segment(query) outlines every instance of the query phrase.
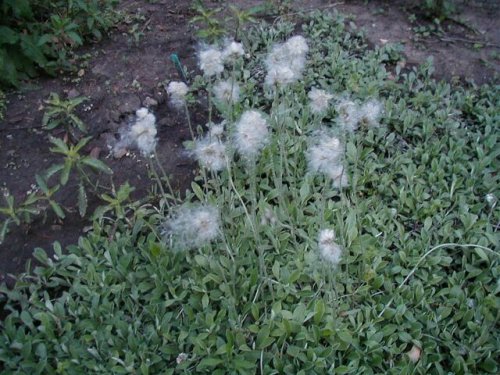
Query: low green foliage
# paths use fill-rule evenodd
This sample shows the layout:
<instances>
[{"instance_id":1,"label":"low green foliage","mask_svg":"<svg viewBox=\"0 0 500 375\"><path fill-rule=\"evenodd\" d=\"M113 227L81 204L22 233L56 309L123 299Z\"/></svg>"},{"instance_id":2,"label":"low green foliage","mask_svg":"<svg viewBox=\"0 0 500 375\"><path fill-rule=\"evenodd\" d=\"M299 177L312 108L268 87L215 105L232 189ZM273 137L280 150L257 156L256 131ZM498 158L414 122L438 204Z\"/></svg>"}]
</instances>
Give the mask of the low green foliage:
<instances>
[{"instance_id":1,"label":"low green foliage","mask_svg":"<svg viewBox=\"0 0 500 375\"><path fill-rule=\"evenodd\" d=\"M265 112L272 136L254 164L231 154L225 170L210 175L203 169L182 203L184 208L202 201L220 209L220 238L193 251L173 251L162 230L174 211L165 199L158 207L128 203L129 185L104 198L109 204L96 215L91 232L65 253L56 242L52 259L39 249L34 253L42 266L20 278L13 290L1 289L0 299L9 313L0 326L0 365L5 373L65 373L360 374L434 374L499 373L500 338L497 328L500 305L498 234L499 213L498 138L499 87L458 88L430 79L431 64L390 77L387 69L399 60L400 48L391 45L368 51L361 36L347 31L342 16L316 13L304 20L302 32L311 46L302 80L271 93L262 83L265 75L263 61L272 44L284 40L294 32L295 24L259 25L245 35L245 49L252 59L236 61L222 78L234 78L241 86L240 100L233 106L216 104L232 138L236 120L249 108ZM386 108L378 127L362 127L354 133L342 132L338 108L331 108L323 117L311 114L307 92L314 86L362 102L376 97ZM341 190L332 188L331 181L308 170L305 156L310 136L325 127L343 140L349 185ZM337 268L320 258L317 241L319 229L332 228L344 253ZM215 81L199 76L195 84L210 91Z\"/></svg>"},{"instance_id":2,"label":"low green foliage","mask_svg":"<svg viewBox=\"0 0 500 375\"><path fill-rule=\"evenodd\" d=\"M79 97L62 101L57 93L51 93L49 99L45 101L47 107L42 120L42 124L46 130L51 130L60 126L65 126L68 134L73 136L75 139L77 138L74 133L75 130L85 133L87 132L86 126L83 122L75 113L76 108L85 101L89 99L85 97Z\"/></svg>"},{"instance_id":3,"label":"low green foliage","mask_svg":"<svg viewBox=\"0 0 500 375\"><path fill-rule=\"evenodd\" d=\"M25 0L4 0L0 9L0 84L17 86L22 79L35 76L39 69L51 74L62 68L70 68L69 57L71 52L74 48L83 44L85 39L101 39L103 30L109 29L115 22L112 10L115 0L60 0L56 1L40 0L31 1Z\"/></svg>"}]
</instances>

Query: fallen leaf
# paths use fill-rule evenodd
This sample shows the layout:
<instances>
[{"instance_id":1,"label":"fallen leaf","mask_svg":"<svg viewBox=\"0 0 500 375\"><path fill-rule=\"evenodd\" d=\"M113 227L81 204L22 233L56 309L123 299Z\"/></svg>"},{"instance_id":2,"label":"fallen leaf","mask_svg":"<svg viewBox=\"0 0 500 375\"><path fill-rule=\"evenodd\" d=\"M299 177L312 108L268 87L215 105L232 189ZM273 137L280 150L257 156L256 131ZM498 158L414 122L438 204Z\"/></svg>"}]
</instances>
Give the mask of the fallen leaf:
<instances>
[{"instance_id":1,"label":"fallen leaf","mask_svg":"<svg viewBox=\"0 0 500 375\"><path fill-rule=\"evenodd\" d=\"M100 151L101 153L101 148L99 147L94 147L90 152L89 154L92 158L99 159Z\"/></svg>"},{"instance_id":2,"label":"fallen leaf","mask_svg":"<svg viewBox=\"0 0 500 375\"><path fill-rule=\"evenodd\" d=\"M411 362L415 363L418 362L421 356L421 348L420 348L414 344L413 346L407 354Z\"/></svg>"}]
</instances>

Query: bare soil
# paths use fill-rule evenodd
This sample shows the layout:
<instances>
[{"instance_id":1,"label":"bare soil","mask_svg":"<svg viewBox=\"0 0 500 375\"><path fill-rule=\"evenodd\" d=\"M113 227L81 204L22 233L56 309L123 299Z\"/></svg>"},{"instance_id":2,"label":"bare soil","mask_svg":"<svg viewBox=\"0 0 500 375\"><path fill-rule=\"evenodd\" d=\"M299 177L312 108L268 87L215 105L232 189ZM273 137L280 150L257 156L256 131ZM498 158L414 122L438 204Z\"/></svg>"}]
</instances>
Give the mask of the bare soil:
<instances>
[{"instance_id":1,"label":"bare soil","mask_svg":"<svg viewBox=\"0 0 500 375\"><path fill-rule=\"evenodd\" d=\"M89 98L77 113L87 125L93 140L83 152L98 156L114 170L113 181L116 187L127 181L136 188L133 198L145 198L152 185L148 173L146 160L133 150L119 159L114 158L109 149L117 139L119 131L139 107L148 105L157 117L159 135L158 158L171 178L174 189L184 191L189 185L196 167L183 150L182 143L190 137L184 115L169 107L165 99L164 82L181 79L169 59L170 53L177 53L192 75L196 70L196 45L193 26L187 23L193 15L188 1L161 0L153 1L128 0L121 3L120 8L129 14L128 21L121 24L102 41L81 49L78 73L66 74L54 78L44 77L28 82L22 90L8 94L8 105L4 121L0 123L0 188L8 189L18 202L23 200L35 181L34 177L62 159L49 151L48 133L41 128L41 121L49 94L54 92L65 98L83 95ZM498 30L499 10L495 2L461 6L455 21L445 20L442 24L443 32L424 38L415 33L414 28L433 24L412 6L413 1L352 1L340 2L316 0L293 1L287 17L292 17L300 9L307 11L315 9L336 10L351 15L351 19L357 26L365 29L368 42L373 46L391 42L403 42L406 59L400 64L407 67L425 61L429 55L434 56L435 78L453 81L473 81L478 84L498 82L500 36ZM89 224L89 219L80 217L77 209L75 180L70 182L57 197L66 209L66 218L60 221L48 210L31 223L12 228L5 241L0 247L0 281L12 285L16 275L24 270L26 261L32 258L32 250L40 246L50 253L51 245L56 240L65 246L76 242ZM194 124L204 125L206 121L206 113L201 102L192 115ZM139 23L139 31L144 34L136 45L129 30L134 23ZM232 3L241 7L249 7L263 2L240 0ZM91 198L89 212L99 205L99 198ZM50 135L62 137L64 132L53 130ZM221 2L206 2L210 6L220 6ZM95 176L109 185L109 180L102 176ZM417 18L410 23L412 13Z\"/></svg>"}]
</instances>

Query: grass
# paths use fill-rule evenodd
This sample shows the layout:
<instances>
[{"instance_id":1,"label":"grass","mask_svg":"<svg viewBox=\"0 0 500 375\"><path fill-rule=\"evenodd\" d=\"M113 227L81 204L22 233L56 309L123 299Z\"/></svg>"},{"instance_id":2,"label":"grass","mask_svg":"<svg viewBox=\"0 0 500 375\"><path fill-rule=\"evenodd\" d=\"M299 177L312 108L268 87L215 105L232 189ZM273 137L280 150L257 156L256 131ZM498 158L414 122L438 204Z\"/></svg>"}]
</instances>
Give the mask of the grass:
<instances>
[{"instance_id":1,"label":"grass","mask_svg":"<svg viewBox=\"0 0 500 375\"><path fill-rule=\"evenodd\" d=\"M307 38L310 48L303 79L274 94L262 86L265 73L263 61L272 44L294 34L295 24L258 25L244 34L245 49L251 58L235 63L236 69L223 72L223 78L235 78L241 87L241 98L233 107L218 106L217 116L238 119L245 110L258 109L266 114L272 136L256 162L249 164L229 147L228 168L216 174L202 170L181 206L191 206L200 201L220 209L220 234L217 240L190 251L173 251L161 229L172 213L166 206L139 205L116 200L118 218L96 214L92 231L64 252L56 242L54 260L39 248L34 252L41 266L20 277L14 289L1 288L0 299L9 313L1 323L0 368L5 373L130 373L149 374L166 373L361 374L384 373L391 374L498 373L499 341L498 332L500 277L498 245L499 210L498 144L499 94L497 86L462 88L431 80L429 63L390 79L387 71L399 58L398 49L390 45L369 51L361 36L348 31L341 16L316 13L305 19L300 33ZM385 108L378 127L363 127L353 133L344 133L334 105L323 117L309 113L307 93L312 86L361 102L376 98ZM342 190L332 188L331 181L308 170L306 156L311 136L322 127L339 137L345 147L344 163L350 184ZM343 252L340 264L333 266L321 259L317 241L319 230L333 228ZM198 76L197 87L211 87L209 80ZM227 121L228 143L234 132L234 122Z\"/></svg>"}]
</instances>

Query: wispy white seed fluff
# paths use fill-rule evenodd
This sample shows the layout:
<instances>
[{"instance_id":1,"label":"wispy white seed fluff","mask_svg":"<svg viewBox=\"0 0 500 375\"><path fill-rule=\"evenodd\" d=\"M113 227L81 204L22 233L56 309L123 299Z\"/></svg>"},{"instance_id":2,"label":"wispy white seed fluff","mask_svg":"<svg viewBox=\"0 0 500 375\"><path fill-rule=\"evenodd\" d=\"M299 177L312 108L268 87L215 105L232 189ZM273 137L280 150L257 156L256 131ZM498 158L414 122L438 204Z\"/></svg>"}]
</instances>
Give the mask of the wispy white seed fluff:
<instances>
[{"instance_id":1,"label":"wispy white seed fluff","mask_svg":"<svg viewBox=\"0 0 500 375\"><path fill-rule=\"evenodd\" d=\"M329 105L329 101L334 97L330 94L323 90L315 88L312 88L308 94L310 101L309 105L312 112L317 114L321 114L327 110Z\"/></svg>"},{"instance_id":2,"label":"wispy white seed fluff","mask_svg":"<svg viewBox=\"0 0 500 375\"><path fill-rule=\"evenodd\" d=\"M323 173L332 180L333 186L338 188L347 186L348 182L347 177L342 162L344 152L344 148L339 139L335 137L327 135L325 132L321 132L316 136L314 141L307 151L307 157L309 169L312 172L316 172Z\"/></svg>"},{"instance_id":3,"label":"wispy white seed fluff","mask_svg":"<svg viewBox=\"0 0 500 375\"><path fill-rule=\"evenodd\" d=\"M172 81L168 85L166 91L170 98L170 104L177 108L181 108L185 105L186 96L189 90L188 86L183 82Z\"/></svg>"},{"instance_id":4,"label":"wispy white seed fluff","mask_svg":"<svg viewBox=\"0 0 500 375\"><path fill-rule=\"evenodd\" d=\"M224 169L226 165L226 147L224 143L215 138L211 137L210 134L202 139L194 141L194 146L193 153L196 159L202 167L215 172Z\"/></svg>"},{"instance_id":5,"label":"wispy white seed fluff","mask_svg":"<svg viewBox=\"0 0 500 375\"><path fill-rule=\"evenodd\" d=\"M340 124L344 130L348 132L352 132L356 130L358 126L358 124L360 117L360 109L358 105L354 102L348 99L343 99L339 101L336 107L336 111L338 112L339 116Z\"/></svg>"},{"instance_id":6,"label":"wispy white seed fluff","mask_svg":"<svg viewBox=\"0 0 500 375\"><path fill-rule=\"evenodd\" d=\"M282 44L275 44L265 60L265 64L267 69L267 75L265 81L266 84L272 86L276 85L281 86L287 85L294 82L300 78L306 62L306 55L308 51L307 40L301 36L294 36Z\"/></svg>"},{"instance_id":7,"label":"wispy white seed fluff","mask_svg":"<svg viewBox=\"0 0 500 375\"><path fill-rule=\"evenodd\" d=\"M235 146L240 155L248 159L254 159L268 142L269 134L267 121L261 113L255 110L249 110L244 112L240 119L236 124L235 130L234 141Z\"/></svg>"},{"instance_id":8,"label":"wispy white seed fluff","mask_svg":"<svg viewBox=\"0 0 500 375\"><path fill-rule=\"evenodd\" d=\"M218 207L206 204L188 207L190 206L184 206L180 208L176 214L165 223L163 233L168 244L170 244L174 250L186 250L200 247L218 238L220 234L220 213Z\"/></svg>"},{"instance_id":9,"label":"wispy white seed fluff","mask_svg":"<svg viewBox=\"0 0 500 375\"><path fill-rule=\"evenodd\" d=\"M294 82L297 80L297 76L294 72L289 66L278 65L267 71L269 73L266 75L265 82L268 85L272 86L276 85L279 86L285 86Z\"/></svg>"},{"instance_id":10,"label":"wispy white seed fluff","mask_svg":"<svg viewBox=\"0 0 500 375\"><path fill-rule=\"evenodd\" d=\"M147 156L153 153L155 149L157 140L156 139L157 130L156 127L156 117L145 108L142 108L136 111L136 119L134 123L131 127L127 138L129 143L135 144L143 155Z\"/></svg>"},{"instance_id":11,"label":"wispy white seed fluff","mask_svg":"<svg viewBox=\"0 0 500 375\"><path fill-rule=\"evenodd\" d=\"M220 102L228 104L230 103L239 102L240 90L239 86L237 82L233 82L230 78L229 80L221 81L216 84L213 89L216 100Z\"/></svg>"},{"instance_id":12,"label":"wispy white seed fluff","mask_svg":"<svg viewBox=\"0 0 500 375\"><path fill-rule=\"evenodd\" d=\"M199 52L199 65L201 70L203 71L204 75L210 77L221 73L224 69L222 52L215 47L211 46Z\"/></svg>"},{"instance_id":13,"label":"wispy white seed fluff","mask_svg":"<svg viewBox=\"0 0 500 375\"><path fill-rule=\"evenodd\" d=\"M379 122L383 109L382 105L379 101L375 100L370 100L364 103L361 107L360 112L360 122L364 125L371 127L375 127L379 126Z\"/></svg>"},{"instance_id":14,"label":"wispy white seed fluff","mask_svg":"<svg viewBox=\"0 0 500 375\"><path fill-rule=\"evenodd\" d=\"M335 232L331 229L324 229L319 232L318 239L318 246L320 253L321 257L326 261L330 263L335 266L340 262L342 254L342 250L340 246L335 242Z\"/></svg>"},{"instance_id":15,"label":"wispy white seed fluff","mask_svg":"<svg viewBox=\"0 0 500 375\"><path fill-rule=\"evenodd\" d=\"M290 38L286 41L285 45L290 55L296 57L300 56L303 57L306 55L309 50L309 48L306 39L302 36L298 35Z\"/></svg>"},{"instance_id":16,"label":"wispy white seed fluff","mask_svg":"<svg viewBox=\"0 0 500 375\"><path fill-rule=\"evenodd\" d=\"M225 121L222 122L218 124L213 124L209 125L209 132L210 136L217 139L221 139L223 137L224 133L224 131Z\"/></svg>"},{"instance_id":17,"label":"wispy white seed fluff","mask_svg":"<svg viewBox=\"0 0 500 375\"><path fill-rule=\"evenodd\" d=\"M242 44L237 42L233 41L227 41L225 47L222 52L222 57L225 62L231 62L233 61L239 57L243 56L245 52Z\"/></svg>"}]
</instances>

